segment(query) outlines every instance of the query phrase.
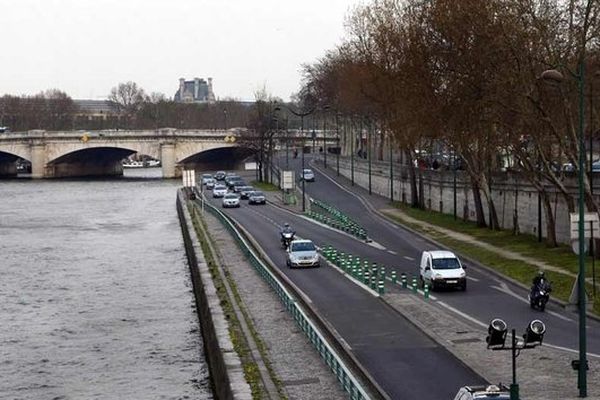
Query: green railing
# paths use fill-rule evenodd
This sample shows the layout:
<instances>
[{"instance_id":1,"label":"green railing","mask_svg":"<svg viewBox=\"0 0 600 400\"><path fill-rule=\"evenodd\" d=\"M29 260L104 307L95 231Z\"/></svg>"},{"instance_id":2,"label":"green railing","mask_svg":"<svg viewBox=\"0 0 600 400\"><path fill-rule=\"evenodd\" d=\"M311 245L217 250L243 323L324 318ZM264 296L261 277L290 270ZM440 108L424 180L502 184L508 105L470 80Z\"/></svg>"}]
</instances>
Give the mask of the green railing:
<instances>
[{"instance_id":1,"label":"green railing","mask_svg":"<svg viewBox=\"0 0 600 400\"><path fill-rule=\"evenodd\" d=\"M232 235L240 248L259 275L271 286L295 321L305 334L334 374L344 390L349 394L350 399L355 400L369 399L370 398L346 365L324 337L320 330L310 318L296 299L273 273L255 252L247 241L227 216L208 202L204 202L204 207L219 219ZM196 200L197 204L203 200Z\"/></svg>"},{"instance_id":2,"label":"green railing","mask_svg":"<svg viewBox=\"0 0 600 400\"><path fill-rule=\"evenodd\" d=\"M337 267L355 280L367 286L381 295L385 294L385 285L386 281L390 282L394 285L398 285L404 288L411 289L414 293L418 293L418 280L416 274L409 278L404 272L398 277L396 270L387 271L385 266L370 261L366 259L339 251L330 245L321 247L320 252L326 260ZM424 283L422 292L425 298L429 298L430 288Z\"/></svg>"},{"instance_id":3,"label":"green railing","mask_svg":"<svg viewBox=\"0 0 600 400\"><path fill-rule=\"evenodd\" d=\"M350 234L363 240L368 240L367 232L364 228L338 209L322 201L316 199L310 198L311 205L310 210L306 212L306 215L320 222Z\"/></svg>"}]
</instances>

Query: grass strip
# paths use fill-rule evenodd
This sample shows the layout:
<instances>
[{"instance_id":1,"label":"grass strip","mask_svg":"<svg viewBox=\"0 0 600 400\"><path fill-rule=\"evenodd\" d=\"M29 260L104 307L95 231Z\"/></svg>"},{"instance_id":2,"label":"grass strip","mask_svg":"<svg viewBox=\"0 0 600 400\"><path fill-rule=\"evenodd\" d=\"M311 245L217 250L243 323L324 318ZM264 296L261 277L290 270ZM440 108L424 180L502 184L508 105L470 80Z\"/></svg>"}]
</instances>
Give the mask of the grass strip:
<instances>
[{"instance_id":1,"label":"grass strip","mask_svg":"<svg viewBox=\"0 0 600 400\"><path fill-rule=\"evenodd\" d=\"M535 236L526 234L514 235L511 231L505 230L496 231L486 228L479 228L471 221L454 220L453 216L433 211L427 211L410 207L399 203L393 204L411 218L453 231L469 235L480 241L536 259L550 265L572 273L577 273L578 267L577 258L568 246L562 245L556 248L552 248L538 242ZM523 261L506 258L493 251L453 238L434 228L430 228L417 223L413 223L395 214L385 213L390 217L407 226L430 237L435 240L527 286L531 286L531 280L539 268ZM576 277L563 273L547 270L546 274L552 283L553 290L552 295L563 301L568 301ZM587 292L593 305L593 312L600 315L600 305L599 296L592 297L593 289L592 284L586 284ZM586 264L586 276L591 277L591 257L587 257Z\"/></svg>"},{"instance_id":2,"label":"grass strip","mask_svg":"<svg viewBox=\"0 0 600 400\"><path fill-rule=\"evenodd\" d=\"M244 371L244 375L246 380L250 386L253 399L260 400L266 395L263 388L259 369L253 358L247 341L245 337L239 321L233 309L232 304L220 275L217 269L218 265L208 243L211 239L204 234L207 230L207 226L204 220L200 216L200 212L192 213L193 223L198 238L213 281L222 307L228 321L228 328L230 337L235 350L241 360ZM266 366L276 386L281 398L285 398L282 390L280 381L277 378L267 357L266 347L260 339L243 307L240 307ZM233 281L226 271L226 277L233 292L235 300L238 304L241 304L241 298ZM202 224L204 230L197 225ZM194 203L191 207L195 207Z\"/></svg>"},{"instance_id":3,"label":"grass strip","mask_svg":"<svg viewBox=\"0 0 600 400\"><path fill-rule=\"evenodd\" d=\"M263 191L279 191L280 189L275 185L270 183L257 181L252 181L251 184L254 188L259 189Z\"/></svg>"}]
</instances>

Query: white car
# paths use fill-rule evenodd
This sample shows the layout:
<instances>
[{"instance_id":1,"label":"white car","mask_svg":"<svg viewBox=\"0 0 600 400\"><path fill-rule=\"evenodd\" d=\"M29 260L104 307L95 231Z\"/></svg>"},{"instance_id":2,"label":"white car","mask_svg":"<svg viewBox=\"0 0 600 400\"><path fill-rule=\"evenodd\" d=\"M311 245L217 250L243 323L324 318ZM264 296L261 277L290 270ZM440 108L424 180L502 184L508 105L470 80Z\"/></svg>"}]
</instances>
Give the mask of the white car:
<instances>
[{"instance_id":1,"label":"white car","mask_svg":"<svg viewBox=\"0 0 600 400\"><path fill-rule=\"evenodd\" d=\"M209 178L211 179L207 179L205 185L207 190L213 190L216 184L216 180L213 178Z\"/></svg>"},{"instance_id":2,"label":"white car","mask_svg":"<svg viewBox=\"0 0 600 400\"><path fill-rule=\"evenodd\" d=\"M293 240L289 246L286 261L287 266L291 268L298 267L320 267L320 259L316 247L312 241L308 240Z\"/></svg>"},{"instance_id":3,"label":"white car","mask_svg":"<svg viewBox=\"0 0 600 400\"><path fill-rule=\"evenodd\" d=\"M310 169L304 169L302 175L302 179L303 179L308 182L313 182L315 181L315 177L314 172Z\"/></svg>"},{"instance_id":4,"label":"white car","mask_svg":"<svg viewBox=\"0 0 600 400\"><path fill-rule=\"evenodd\" d=\"M228 192L227 187L224 185L218 184L220 185L215 185L212 192L213 192L212 196L214 197L212 198L221 198L225 196Z\"/></svg>"},{"instance_id":5,"label":"white car","mask_svg":"<svg viewBox=\"0 0 600 400\"><path fill-rule=\"evenodd\" d=\"M213 176L210 174L202 174L201 178L201 182L204 186L206 184L208 180L213 179Z\"/></svg>"},{"instance_id":6,"label":"white car","mask_svg":"<svg viewBox=\"0 0 600 400\"><path fill-rule=\"evenodd\" d=\"M422 254L419 273L421 286L426 283L433 290L443 287L460 287L462 291L466 290L467 282L465 268L455 254L449 251L437 250L432 251L424 251Z\"/></svg>"},{"instance_id":7,"label":"white car","mask_svg":"<svg viewBox=\"0 0 600 400\"><path fill-rule=\"evenodd\" d=\"M230 194L226 194L223 198L222 203L223 208L236 207L240 207L240 199L238 195L231 193Z\"/></svg>"}]
</instances>

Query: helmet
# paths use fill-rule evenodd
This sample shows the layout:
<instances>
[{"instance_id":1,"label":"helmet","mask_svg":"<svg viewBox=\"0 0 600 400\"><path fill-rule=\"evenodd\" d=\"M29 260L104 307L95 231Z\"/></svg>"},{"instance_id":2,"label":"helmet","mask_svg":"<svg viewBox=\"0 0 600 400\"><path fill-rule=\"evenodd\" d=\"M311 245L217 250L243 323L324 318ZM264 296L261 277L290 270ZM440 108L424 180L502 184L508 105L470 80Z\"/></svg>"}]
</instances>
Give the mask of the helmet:
<instances>
[{"instance_id":1,"label":"helmet","mask_svg":"<svg viewBox=\"0 0 600 400\"><path fill-rule=\"evenodd\" d=\"M538 273L538 277L543 278L545 277L545 275L544 271L540 270Z\"/></svg>"},{"instance_id":2,"label":"helmet","mask_svg":"<svg viewBox=\"0 0 600 400\"><path fill-rule=\"evenodd\" d=\"M284 227L286 227L286 228L290 226L289 223L285 222L287 223L284 223Z\"/></svg>"}]
</instances>

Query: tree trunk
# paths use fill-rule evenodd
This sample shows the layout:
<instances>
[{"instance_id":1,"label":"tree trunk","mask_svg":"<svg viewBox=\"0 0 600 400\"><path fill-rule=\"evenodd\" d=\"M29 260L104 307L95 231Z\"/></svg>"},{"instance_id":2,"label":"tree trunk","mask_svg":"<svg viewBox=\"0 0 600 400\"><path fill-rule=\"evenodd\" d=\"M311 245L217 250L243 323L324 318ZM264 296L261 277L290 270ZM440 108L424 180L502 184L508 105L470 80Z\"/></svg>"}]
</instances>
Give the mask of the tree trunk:
<instances>
[{"instance_id":1,"label":"tree trunk","mask_svg":"<svg viewBox=\"0 0 600 400\"><path fill-rule=\"evenodd\" d=\"M474 204L476 215L476 225L479 227L487 227L481 199L481 195L479 185L475 179L471 178L473 194Z\"/></svg>"},{"instance_id":2,"label":"tree trunk","mask_svg":"<svg viewBox=\"0 0 600 400\"><path fill-rule=\"evenodd\" d=\"M557 247L558 245L556 237L556 224L549 196L546 191L541 191L540 193L545 212L546 220L546 242L548 246L553 247Z\"/></svg>"},{"instance_id":3,"label":"tree trunk","mask_svg":"<svg viewBox=\"0 0 600 400\"><path fill-rule=\"evenodd\" d=\"M489 227L494 230L500 230L499 223L497 213L491 192L485 176L481 177L482 186L482 190L485 198L488 205L490 219L489 221Z\"/></svg>"},{"instance_id":4,"label":"tree trunk","mask_svg":"<svg viewBox=\"0 0 600 400\"><path fill-rule=\"evenodd\" d=\"M417 177L412 155L410 151L406 151L409 164L410 185L411 189L411 207L418 207L420 203L419 202L419 194L417 188Z\"/></svg>"}]
</instances>

